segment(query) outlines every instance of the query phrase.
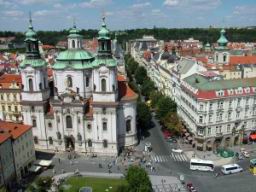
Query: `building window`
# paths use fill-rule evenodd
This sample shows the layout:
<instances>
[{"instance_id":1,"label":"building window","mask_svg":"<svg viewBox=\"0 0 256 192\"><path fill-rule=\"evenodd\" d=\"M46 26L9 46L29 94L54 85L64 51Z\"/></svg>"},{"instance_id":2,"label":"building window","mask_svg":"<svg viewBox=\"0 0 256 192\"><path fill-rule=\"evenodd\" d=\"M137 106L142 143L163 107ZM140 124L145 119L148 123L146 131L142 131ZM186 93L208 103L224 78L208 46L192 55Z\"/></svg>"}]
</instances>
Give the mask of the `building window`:
<instances>
[{"instance_id":1,"label":"building window","mask_svg":"<svg viewBox=\"0 0 256 192\"><path fill-rule=\"evenodd\" d=\"M18 112L18 108L19 107L15 106L15 112Z\"/></svg>"},{"instance_id":2,"label":"building window","mask_svg":"<svg viewBox=\"0 0 256 192\"><path fill-rule=\"evenodd\" d=\"M226 62L227 56L225 53L223 56L223 62Z\"/></svg>"},{"instance_id":3,"label":"building window","mask_svg":"<svg viewBox=\"0 0 256 192\"><path fill-rule=\"evenodd\" d=\"M1 100L4 100L3 94L1 94Z\"/></svg>"},{"instance_id":4,"label":"building window","mask_svg":"<svg viewBox=\"0 0 256 192\"><path fill-rule=\"evenodd\" d=\"M101 90L102 92L106 92L106 79L102 79L101 82Z\"/></svg>"},{"instance_id":5,"label":"building window","mask_svg":"<svg viewBox=\"0 0 256 192\"><path fill-rule=\"evenodd\" d=\"M200 111L204 110L203 109L203 104L200 104Z\"/></svg>"},{"instance_id":6,"label":"building window","mask_svg":"<svg viewBox=\"0 0 256 192\"><path fill-rule=\"evenodd\" d=\"M5 111L5 106L3 104L2 109L2 111Z\"/></svg>"},{"instance_id":7,"label":"building window","mask_svg":"<svg viewBox=\"0 0 256 192\"><path fill-rule=\"evenodd\" d=\"M92 147L92 140L90 138L88 141L88 147Z\"/></svg>"},{"instance_id":8,"label":"building window","mask_svg":"<svg viewBox=\"0 0 256 192\"><path fill-rule=\"evenodd\" d=\"M127 119L129 120L126 120L126 131L128 134L131 130L131 119Z\"/></svg>"},{"instance_id":9,"label":"building window","mask_svg":"<svg viewBox=\"0 0 256 192\"><path fill-rule=\"evenodd\" d=\"M34 143L37 144L38 144L38 137L36 136L34 136Z\"/></svg>"},{"instance_id":10,"label":"building window","mask_svg":"<svg viewBox=\"0 0 256 192\"><path fill-rule=\"evenodd\" d=\"M33 91L33 80L31 79L29 79L29 91Z\"/></svg>"},{"instance_id":11,"label":"building window","mask_svg":"<svg viewBox=\"0 0 256 192\"><path fill-rule=\"evenodd\" d=\"M199 116L199 123L203 123L203 116Z\"/></svg>"},{"instance_id":12,"label":"building window","mask_svg":"<svg viewBox=\"0 0 256 192\"><path fill-rule=\"evenodd\" d=\"M212 122L212 115L210 113L209 118L209 122Z\"/></svg>"},{"instance_id":13,"label":"building window","mask_svg":"<svg viewBox=\"0 0 256 192\"><path fill-rule=\"evenodd\" d=\"M42 90L42 83L39 83L39 90Z\"/></svg>"},{"instance_id":14,"label":"building window","mask_svg":"<svg viewBox=\"0 0 256 192\"><path fill-rule=\"evenodd\" d=\"M237 112L236 114L236 118L240 118L240 112Z\"/></svg>"},{"instance_id":15,"label":"building window","mask_svg":"<svg viewBox=\"0 0 256 192\"><path fill-rule=\"evenodd\" d=\"M230 131L230 124L228 124L227 127L227 133L231 132Z\"/></svg>"},{"instance_id":16,"label":"building window","mask_svg":"<svg viewBox=\"0 0 256 192\"><path fill-rule=\"evenodd\" d=\"M52 128L52 123L50 121L48 124L49 129L50 128Z\"/></svg>"},{"instance_id":17,"label":"building window","mask_svg":"<svg viewBox=\"0 0 256 192\"><path fill-rule=\"evenodd\" d=\"M211 135L211 128L209 126L208 131L208 135Z\"/></svg>"},{"instance_id":18,"label":"building window","mask_svg":"<svg viewBox=\"0 0 256 192\"><path fill-rule=\"evenodd\" d=\"M88 75L86 78L86 87L90 87L89 86L90 81Z\"/></svg>"},{"instance_id":19,"label":"building window","mask_svg":"<svg viewBox=\"0 0 256 192\"><path fill-rule=\"evenodd\" d=\"M52 145L53 145L53 141L52 137L49 137L49 144Z\"/></svg>"},{"instance_id":20,"label":"building window","mask_svg":"<svg viewBox=\"0 0 256 192\"><path fill-rule=\"evenodd\" d=\"M87 124L87 128L90 132L91 128L91 124Z\"/></svg>"},{"instance_id":21,"label":"building window","mask_svg":"<svg viewBox=\"0 0 256 192\"><path fill-rule=\"evenodd\" d=\"M72 87L73 85L72 78L73 77L69 76L67 78L67 85L68 87Z\"/></svg>"},{"instance_id":22,"label":"building window","mask_svg":"<svg viewBox=\"0 0 256 192\"><path fill-rule=\"evenodd\" d=\"M66 115L66 128L72 128L72 117L68 115L67 117Z\"/></svg>"},{"instance_id":23,"label":"building window","mask_svg":"<svg viewBox=\"0 0 256 192\"><path fill-rule=\"evenodd\" d=\"M228 119L231 119L231 112L228 112Z\"/></svg>"},{"instance_id":24,"label":"building window","mask_svg":"<svg viewBox=\"0 0 256 192\"><path fill-rule=\"evenodd\" d=\"M76 93L79 94L79 88L77 86L76 91Z\"/></svg>"},{"instance_id":25,"label":"building window","mask_svg":"<svg viewBox=\"0 0 256 192\"><path fill-rule=\"evenodd\" d=\"M103 129L103 131L106 131L107 129L107 122L105 120L102 125Z\"/></svg>"},{"instance_id":26,"label":"building window","mask_svg":"<svg viewBox=\"0 0 256 192\"><path fill-rule=\"evenodd\" d=\"M103 147L106 148L108 147L108 143L107 140L103 140Z\"/></svg>"},{"instance_id":27,"label":"building window","mask_svg":"<svg viewBox=\"0 0 256 192\"><path fill-rule=\"evenodd\" d=\"M11 106L8 106L8 110L10 113L11 109Z\"/></svg>"},{"instance_id":28,"label":"building window","mask_svg":"<svg viewBox=\"0 0 256 192\"><path fill-rule=\"evenodd\" d=\"M35 127L37 126L36 119L33 119L32 122L32 126Z\"/></svg>"},{"instance_id":29,"label":"building window","mask_svg":"<svg viewBox=\"0 0 256 192\"><path fill-rule=\"evenodd\" d=\"M72 40L72 48L75 48L75 40Z\"/></svg>"}]
</instances>

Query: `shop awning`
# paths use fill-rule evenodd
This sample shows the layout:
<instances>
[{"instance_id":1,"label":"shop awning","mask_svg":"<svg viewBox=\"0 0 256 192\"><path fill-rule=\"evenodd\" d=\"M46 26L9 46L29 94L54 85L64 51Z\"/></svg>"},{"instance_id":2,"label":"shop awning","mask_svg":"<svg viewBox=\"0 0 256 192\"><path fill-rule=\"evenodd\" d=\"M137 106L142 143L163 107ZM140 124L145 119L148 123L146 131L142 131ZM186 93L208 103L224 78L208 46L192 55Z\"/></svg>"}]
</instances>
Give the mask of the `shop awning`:
<instances>
[{"instance_id":1,"label":"shop awning","mask_svg":"<svg viewBox=\"0 0 256 192\"><path fill-rule=\"evenodd\" d=\"M29 169L30 172L37 173L39 170L40 172L41 166L32 165Z\"/></svg>"},{"instance_id":2,"label":"shop awning","mask_svg":"<svg viewBox=\"0 0 256 192\"><path fill-rule=\"evenodd\" d=\"M50 160L37 160L37 162L36 160L34 164L37 165L39 165L45 167L49 167L52 163L52 161Z\"/></svg>"}]
</instances>

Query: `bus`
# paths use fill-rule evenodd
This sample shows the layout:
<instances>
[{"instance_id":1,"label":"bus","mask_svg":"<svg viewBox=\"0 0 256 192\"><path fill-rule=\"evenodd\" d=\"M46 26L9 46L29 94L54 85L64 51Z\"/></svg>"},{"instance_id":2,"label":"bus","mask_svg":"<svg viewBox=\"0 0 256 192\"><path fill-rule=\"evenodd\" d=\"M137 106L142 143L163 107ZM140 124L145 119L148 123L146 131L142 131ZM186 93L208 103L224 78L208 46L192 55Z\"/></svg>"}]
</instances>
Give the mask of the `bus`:
<instances>
[{"instance_id":1,"label":"bus","mask_svg":"<svg viewBox=\"0 0 256 192\"><path fill-rule=\"evenodd\" d=\"M214 165L213 161L208 160L196 159L191 159L190 162L190 169L192 170L207 171L214 171Z\"/></svg>"},{"instance_id":2,"label":"bus","mask_svg":"<svg viewBox=\"0 0 256 192\"><path fill-rule=\"evenodd\" d=\"M222 173L226 175L226 174L230 174L240 172L244 171L242 170L244 169L237 164L229 164L227 165L223 165L221 169Z\"/></svg>"}]
</instances>

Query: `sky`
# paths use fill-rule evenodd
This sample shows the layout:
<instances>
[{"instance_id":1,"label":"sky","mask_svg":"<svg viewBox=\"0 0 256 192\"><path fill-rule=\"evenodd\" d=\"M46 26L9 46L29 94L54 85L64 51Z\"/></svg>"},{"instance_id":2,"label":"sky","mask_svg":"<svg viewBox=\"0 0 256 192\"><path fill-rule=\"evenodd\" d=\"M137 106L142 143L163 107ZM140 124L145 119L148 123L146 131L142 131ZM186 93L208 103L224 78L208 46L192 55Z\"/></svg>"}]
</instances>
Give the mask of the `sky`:
<instances>
[{"instance_id":1,"label":"sky","mask_svg":"<svg viewBox=\"0 0 256 192\"><path fill-rule=\"evenodd\" d=\"M39 30L58 30L69 29L72 25L74 18L78 28L85 29L99 29L102 15L106 15L106 22L109 29L116 30L120 30L136 28L148 28L159 27L174 28L207 27L211 26L216 27L231 27L256 26L256 0L0 0L0 30L3 31L9 30L14 31L25 31L28 26L29 12L31 11L34 29Z\"/></svg>"}]
</instances>

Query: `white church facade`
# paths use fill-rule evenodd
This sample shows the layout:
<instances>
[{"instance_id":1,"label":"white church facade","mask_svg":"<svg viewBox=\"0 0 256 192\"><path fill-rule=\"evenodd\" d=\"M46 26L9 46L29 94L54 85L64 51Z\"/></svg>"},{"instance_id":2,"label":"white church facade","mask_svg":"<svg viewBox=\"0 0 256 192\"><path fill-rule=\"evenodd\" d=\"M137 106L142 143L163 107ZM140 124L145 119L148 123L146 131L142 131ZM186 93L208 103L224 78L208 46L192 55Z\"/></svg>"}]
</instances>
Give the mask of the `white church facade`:
<instances>
[{"instance_id":1,"label":"white church facade","mask_svg":"<svg viewBox=\"0 0 256 192\"><path fill-rule=\"evenodd\" d=\"M34 145L36 149L66 151L72 150L80 152L102 155L117 155L120 149L136 145L137 141L136 114L137 96L129 87L125 76L118 75L117 68L117 61L112 55L110 33L103 18L102 26L98 33L98 42L99 46L97 55L90 53L82 48L82 37L75 25L69 32L68 39L68 49L60 53L55 64L52 66L53 73L54 87L53 94L50 94L50 89L47 76L47 64L41 57L39 52L37 35L32 26L31 19L28 31L26 33L26 58L20 65L23 86L22 95L22 102L24 123L33 126Z\"/></svg>"}]
</instances>

